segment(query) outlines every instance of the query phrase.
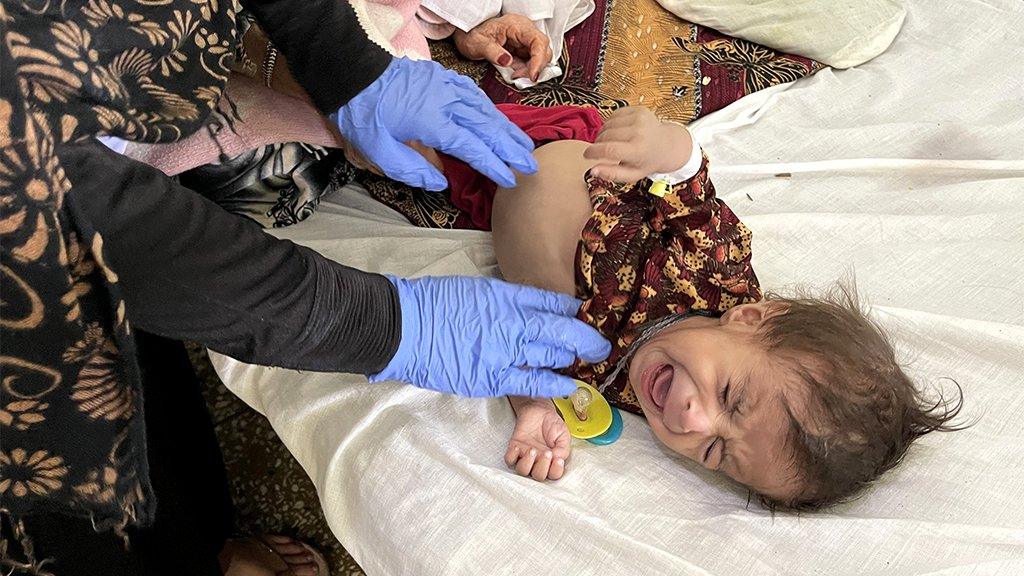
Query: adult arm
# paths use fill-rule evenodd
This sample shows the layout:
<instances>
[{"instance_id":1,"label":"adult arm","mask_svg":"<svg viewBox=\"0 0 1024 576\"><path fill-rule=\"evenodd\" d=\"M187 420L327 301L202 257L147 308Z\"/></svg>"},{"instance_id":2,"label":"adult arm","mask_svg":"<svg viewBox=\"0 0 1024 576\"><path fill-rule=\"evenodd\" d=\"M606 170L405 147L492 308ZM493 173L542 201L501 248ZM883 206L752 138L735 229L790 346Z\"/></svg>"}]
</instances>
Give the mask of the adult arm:
<instances>
[{"instance_id":1,"label":"adult arm","mask_svg":"<svg viewBox=\"0 0 1024 576\"><path fill-rule=\"evenodd\" d=\"M382 370L397 350L402 328L397 293L389 279L342 266L290 241L274 238L250 221L228 213L204 197L177 184L157 170L109 151L95 141L63 146L58 152L73 187L65 200L76 225L84 235L95 230L103 239L103 257L119 277L130 322L143 330L172 338L194 340L244 362L307 370L372 374Z\"/></svg>"},{"instance_id":2,"label":"adult arm","mask_svg":"<svg viewBox=\"0 0 1024 576\"><path fill-rule=\"evenodd\" d=\"M349 2L337 0L310 0L299 2L292 0L242 0L241 4L254 14L261 27L287 60L290 71L322 113L331 114L380 77L393 59L385 50L370 40Z\"/></svg>"},{"instance_id":3,"label":"adult arm","mask_svg":"<svg viewBox=\"0 0 1024 576\"><path fill-rule=\"evenodd\" d=\"M574 318L580 303L571 297L485 278L447 277L405 279L368 274L336 264L303 247L270 236L252 222L229 214L202 196L180 186L156 170L112 152L96 141L64 146L59 153L74 188L65 198L74 223L84 238L102 237L102 257L116 272L124 294L129 320L140 328L168 337L197 340L213 349L246 362L308 370L364 373L373 381L394 380L429 389L468 396L530 395L545 396L564 395L576 388L570 379L549 370L570 365L576 356L595 362L607 357L609 344L592 328Z\"/></svg>"},{"instance_id":4,"label":"adult arm","mask_svg":"<svg viewBox=\"0 0 1024 576\"><path fill-rule=\"evenodd\" d=\"M388 176L412 186L438 191L448 186L442 174L403 142L416 141L461 159L502 186L514 186L513 169L529 174L537 169L532 157L532 141L502 115L472 81L432 62L393 58L370 41L349 3L336 0L313 0L301 3L290 0L246 0L242 3L253 12L260 24L287 59L291 71L319 109L326 114L338 111L337 120L342 136Z\"/></svg>"}]
</instances>

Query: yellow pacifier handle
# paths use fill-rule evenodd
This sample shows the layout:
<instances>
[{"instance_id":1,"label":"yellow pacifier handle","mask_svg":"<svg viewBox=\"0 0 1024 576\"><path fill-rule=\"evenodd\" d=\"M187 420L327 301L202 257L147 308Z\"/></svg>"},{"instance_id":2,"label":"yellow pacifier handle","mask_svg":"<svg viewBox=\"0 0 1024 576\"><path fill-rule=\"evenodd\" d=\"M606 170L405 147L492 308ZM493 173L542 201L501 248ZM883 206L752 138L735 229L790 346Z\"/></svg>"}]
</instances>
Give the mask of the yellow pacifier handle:
<instances>
[{"instance_id":1,"label":"yellow pacifier handle","mask_svg":"<svg viewBox=\"0 0 1024 576\"><path fill-rule=\"evenodd\" d=\"M668 182L664 180L656 180L652 182L652 183L648 191L651 194L657 197L662 198L666 195L668 191L670 186Z\"/></svg>"},{"instance_id":2,"label":"yellow pacifier handle","mask_svg":"<svg viewBox=\"0 0 1024 576\"><path fill-rule=\"evenodd\" d=\"M571 435L576 438L587 439L596 437L608 430L612 423L612 412L611 407L598 390L588 384L578 380L574 380L577 386L577 392L574 396L584 391L590 395L590 403L585 409L586 420L581 419L573 405L572 398L554 398L553 402L565 421ZM582 397L576 396L577 404L581 404Z\"/></svg>"}]
</instances>

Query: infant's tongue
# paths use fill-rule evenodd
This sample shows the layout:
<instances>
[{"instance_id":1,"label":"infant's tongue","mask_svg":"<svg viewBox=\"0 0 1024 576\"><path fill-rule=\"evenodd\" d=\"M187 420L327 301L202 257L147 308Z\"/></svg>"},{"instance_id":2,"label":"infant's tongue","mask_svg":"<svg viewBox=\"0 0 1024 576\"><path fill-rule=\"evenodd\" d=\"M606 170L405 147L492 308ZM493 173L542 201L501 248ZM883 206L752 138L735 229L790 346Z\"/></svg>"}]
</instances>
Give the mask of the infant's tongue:
<instances>
[{"instance_id":1,"label":"infant's tongue","mask_svg":"<svg viewBox=\"0 0 1024 576\"><path fill-rule=\"evenodd\" d=\"M674 369L670 366L666 365L659 370L655 377L655 381L652 387L651 396L654 403L659 409L663 408L668 394L672 385L672 378L674 374Z\"/></svg>"}]
</instances>

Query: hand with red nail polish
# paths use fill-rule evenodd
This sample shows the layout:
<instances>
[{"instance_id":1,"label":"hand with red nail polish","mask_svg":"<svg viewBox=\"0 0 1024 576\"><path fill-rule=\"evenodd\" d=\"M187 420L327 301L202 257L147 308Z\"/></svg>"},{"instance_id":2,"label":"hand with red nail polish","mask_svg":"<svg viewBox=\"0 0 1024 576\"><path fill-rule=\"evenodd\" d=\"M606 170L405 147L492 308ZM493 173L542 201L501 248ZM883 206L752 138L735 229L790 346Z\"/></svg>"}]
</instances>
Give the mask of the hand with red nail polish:
<instances>
[{"instance_id":1,"label":"hand with red nail polish","mask_svg":"<svg viewBox=\"0 0 1024 576\"><path fill-rule=\"evenodd\" d=\"M552 61L552 52L548 37L534 26L533 22L524 16L513 14L506 14L483 22L468 32L456 31L453 37L457 48L462 55L473 60L486 60L497 66L513 68L513 78L527 77L536 81L544 67Z\"/></svg>"}]
</instances>

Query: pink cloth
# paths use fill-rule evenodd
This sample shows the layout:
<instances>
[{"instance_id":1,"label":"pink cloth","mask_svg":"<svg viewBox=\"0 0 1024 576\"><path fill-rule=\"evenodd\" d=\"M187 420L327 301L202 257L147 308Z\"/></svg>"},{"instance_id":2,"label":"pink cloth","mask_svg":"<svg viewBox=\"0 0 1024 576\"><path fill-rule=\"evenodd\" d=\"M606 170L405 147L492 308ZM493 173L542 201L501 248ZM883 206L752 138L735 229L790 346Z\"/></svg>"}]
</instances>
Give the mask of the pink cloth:
<instances>
[{"instance_id":1,"label":"pink cloth","mask_svg":"<svg viewBox=\"0 0 1024 576\"><path fill-rule=\"evenodd\" d=\"M232 74L225 89L228 98L237 105L238 117L234 124L234 131L226 126L213 137L207 130L201 130L177 142L166 144L143 144L130 142L125 150L125 155L151 165L172 176L202 165L218 162L222 151L231 158L252 149L276 143L299 142L326 147L339 147L337 130L313 105L268 88L260 82L238 74ZM420 0L375 0L352 3L369 37L393 54L430 59L428 44L415 19ZM225 110L229 107L222 98L221 107Z\"/></svg>"},{"instance_id":2,"label":"pink cloth","mask_svg":"<svg viewBox=\"0 0 1024 576\"><path fill-rule=\"evenodd\" d=\"M165 144L148 144L129 142L123 154L159 169L170 177L202 165L219 162L221 150L229 157L237 156L247 151L271 144L287 142L299 142L326 147L339 147L337 129L310 104L266 87L257 81L239 74L232 74L225 91L237 106L238 118L234 122L234 130L225 125L214 136L206 130L201 130L179 141ZM229 108L223 99L221 109Z\"/></svg>"},{"instance_id":3,"label":"pink cloth","mask_svg":"<svg viewBox=\"0 0 1024 576\"><path fill-rule=\"evenodd\" d=\"M351 2L368 33L371 40L380 44L390 44L383 46L397 56L408 56L423 59L430 59L429 47L423 32L418 23L417 13L420 8L420 0L367 0Z\"/></svg>"},{"instance_id":4,"label":"pink cloth","mask_svg":"<svg viewBox=\"0 0 1024 576\"><path fill-rule=\"evenodd\" d=\"M426 7L421 6L417 12L417 20L420 28L425 36L432 40L440 40L450 36L455 32L456 27L443 18Z\"/></svg>"}]
</instances>

